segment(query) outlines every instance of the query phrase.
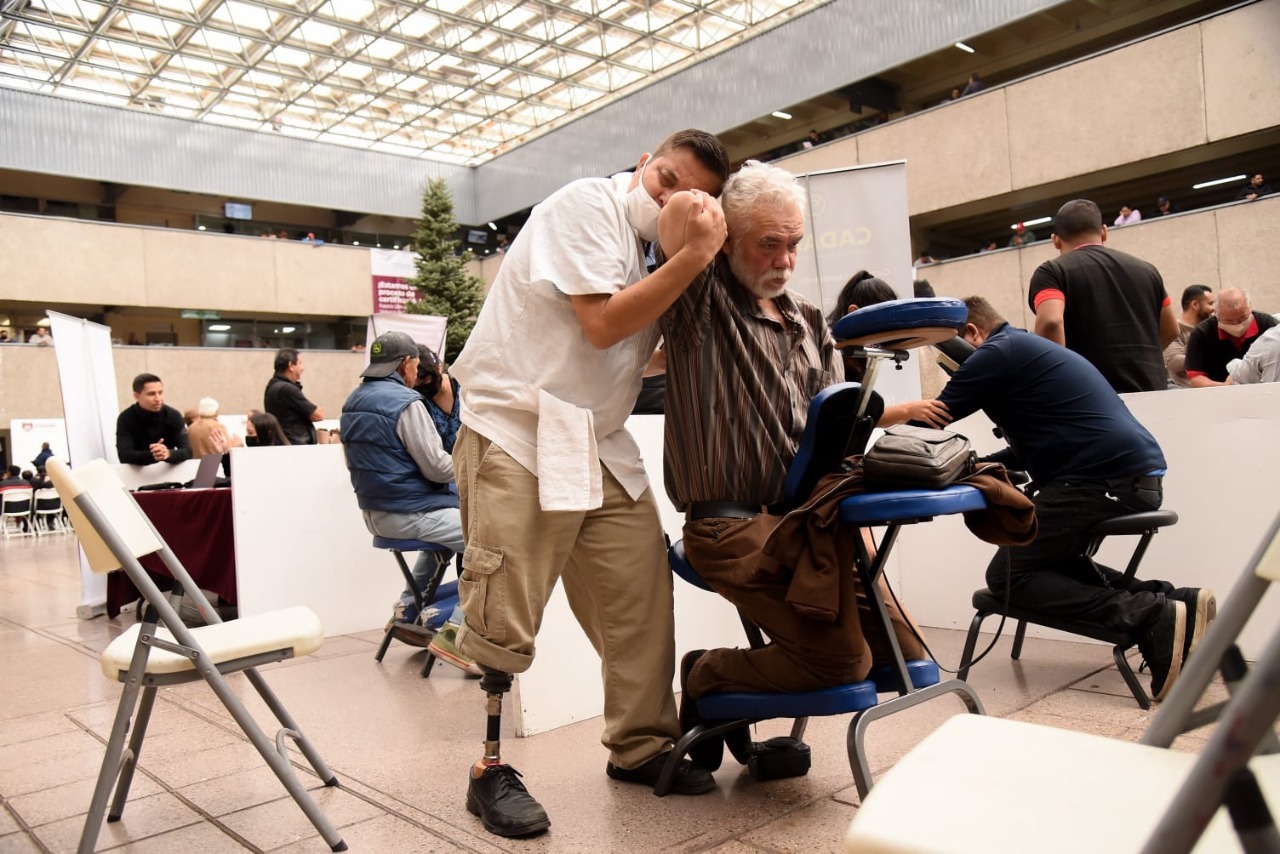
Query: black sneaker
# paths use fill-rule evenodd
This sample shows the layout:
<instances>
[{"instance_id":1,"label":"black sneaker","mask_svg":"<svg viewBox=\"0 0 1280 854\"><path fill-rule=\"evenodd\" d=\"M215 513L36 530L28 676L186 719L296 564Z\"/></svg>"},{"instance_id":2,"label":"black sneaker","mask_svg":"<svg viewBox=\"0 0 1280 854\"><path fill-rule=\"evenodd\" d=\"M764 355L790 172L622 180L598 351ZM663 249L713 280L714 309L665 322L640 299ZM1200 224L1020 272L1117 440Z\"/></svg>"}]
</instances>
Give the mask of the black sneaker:
<instances>
[{"instance_id":1,"label":"black sneaker","mask_svg":"<svg viewBox=\"0 0 1280 854\"><path fill-rule=\"evenodd\" d=\"M1184 603L1187 611L1187 635L1184 647L1184 663L1200 643L1210 624L1216 617L1216 597L1211 588L1177 588L1169 596Z\"/></svg>"},{"instance_id":2,"label":"black sneaker","mask_svg":"<svg viewBox=\"0 0 1280 854\"><path fill-rule=\"evenodd\" d=\"M1151 672L1151 694L1156 701L1163 700L1180 674L1187 636L1187 612L1185 603L1166 596L1164 604L1164 611L1157 623L1147 631L1138 645Z\"/></svg>"},{"instance_id":3,"label":"black sneaker","mask_svg":"<svg viewBox=\"0 0 1280 854\"><path fill-rule=\"evenodd\" d=\"M711 773L705 769L695 765L687 759L681 759L678 763L672 784L671 793L679 795L696 795L708 792L716 787L716 783ZM639 783L652 787L656 786L670 751L658 754L634 769L624 769L609 761L606 767L606 774L611 778L622 782Z\"/></svg>"},{"instance_id":4,"label":"black sneaker","mask_svg":"<svg viewBox=\"0 0 1280 854\"><path fill-rule=\"evenodd\" d=\"M528 792L521 780L519 772L510 765L502 764L487 767L479 778L469 771L466 809L480 818L486 830L501 837L520 837L533 835L547 830L551 823L543 808Z\"/></svg>"}]
</instances>

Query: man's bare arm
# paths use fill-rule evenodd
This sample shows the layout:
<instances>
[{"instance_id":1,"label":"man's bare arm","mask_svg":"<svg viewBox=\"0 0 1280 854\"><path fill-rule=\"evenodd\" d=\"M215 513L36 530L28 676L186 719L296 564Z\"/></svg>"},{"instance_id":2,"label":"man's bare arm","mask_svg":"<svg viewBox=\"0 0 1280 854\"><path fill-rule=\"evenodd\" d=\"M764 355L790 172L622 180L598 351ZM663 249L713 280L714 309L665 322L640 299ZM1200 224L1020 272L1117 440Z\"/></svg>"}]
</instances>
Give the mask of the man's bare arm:
<instances>
[{"instance_id":1,"label":"man's bare arm","mask_svg":"<svg viewBox=\"0 0 1280 854\"><path fill-rule=\"evenodd\" d=\"M657 270L635 284L609 295L572 295L571 299L580 324L589 342L598 349L606 349L643 329L658 319L692 281L713 259L724 243L726 232L723 215L717 201L705 193L690 191L674 195L663 211L663 215L685 213L684 245ZM691 197L682 202L676 200L683 196ZM680 206L671 211L674 203Z\"/></svg>"},{"instance_id":2,"label":"man's bare arm","mask_svg":"<svg viewBox=\"0 0 1280 854\"><path fill-rule=\"evenodd\" d=\"M1035 334L1065 347L1065 335L1064 318L1065 304L1063 300L1057 299L1046 299L1037 306L1036 311Z\"/></svg>"},{"instance_id":3,"label":"man's bare arm","mask_svg":"<svg viewBox=\"0 0 1280 854\"><path fill-rule=\"evenodd\" d=\"M1170 302L1162 307L1159 322L1161 349L1167 348L1179 336L1179 322Z\"/></svg>"}]
</instances>

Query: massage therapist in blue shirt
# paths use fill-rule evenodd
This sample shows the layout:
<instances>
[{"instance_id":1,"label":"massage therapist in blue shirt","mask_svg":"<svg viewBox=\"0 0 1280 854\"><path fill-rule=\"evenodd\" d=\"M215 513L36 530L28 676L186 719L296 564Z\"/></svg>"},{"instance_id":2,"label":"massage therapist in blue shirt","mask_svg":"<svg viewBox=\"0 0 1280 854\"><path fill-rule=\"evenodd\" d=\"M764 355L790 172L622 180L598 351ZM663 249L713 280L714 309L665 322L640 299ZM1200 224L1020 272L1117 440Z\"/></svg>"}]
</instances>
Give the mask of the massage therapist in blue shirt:
<instances>
[{"instance_id":1,"label":"massage therapist in blue shirt","mask_svg":"<svg viewBox=\"0 0 1280 854\"><path fill-rule=\"evenodd\" d=\"M1151 695L1163 700L1217 610L1214 595L1208 588L1175 588L1166 581L1130 579L1083 556L1090 529L1108 518L1160 509L1165 460L1157 441L1134 417L1100 372L1081 356L1057 344L1008 324L981 296L965 300L969 312L963 337L976 348L938 396L953 421L981 410L999 427L1010 446L991 459L1030 473L1039 530L1035 542L1023 547L1001 547L985 573L989 589L1014 606L1126 633L1136 642L1152 671Z\"/></svg>"}]
</instances>

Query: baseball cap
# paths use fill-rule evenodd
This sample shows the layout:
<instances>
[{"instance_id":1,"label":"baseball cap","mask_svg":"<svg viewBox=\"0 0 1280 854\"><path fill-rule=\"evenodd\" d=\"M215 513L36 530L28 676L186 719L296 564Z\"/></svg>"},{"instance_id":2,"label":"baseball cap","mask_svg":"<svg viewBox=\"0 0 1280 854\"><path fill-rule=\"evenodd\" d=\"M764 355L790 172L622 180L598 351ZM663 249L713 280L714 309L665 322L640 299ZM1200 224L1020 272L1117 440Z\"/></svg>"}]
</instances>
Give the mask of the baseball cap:
<instances>
[{"instance_id":1,"label":"baseball cap","mask_svg":"<svg viewBox=\"0 0 1280 854\"><path fill-rule=\"evenodd\" d=\"M369 349L370 365L361 373L361 377L380 378L390 376L403 358L418 358L418 347L409 335L400 331L389 331L378 336Z\"/></svg>"}]
</instances>

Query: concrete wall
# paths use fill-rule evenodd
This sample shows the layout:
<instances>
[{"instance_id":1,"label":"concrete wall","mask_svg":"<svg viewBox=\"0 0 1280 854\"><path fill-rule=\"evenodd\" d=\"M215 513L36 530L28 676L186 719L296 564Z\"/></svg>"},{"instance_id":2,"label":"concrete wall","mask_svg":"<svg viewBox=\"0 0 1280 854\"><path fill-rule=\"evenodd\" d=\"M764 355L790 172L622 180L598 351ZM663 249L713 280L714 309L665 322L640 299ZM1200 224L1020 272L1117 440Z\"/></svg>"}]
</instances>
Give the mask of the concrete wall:
<instances>
[{"instance_id":1,"label":"concrete wall","mask_svg":"<svg viewBox=\"0 0 1280 854\"><path fill-rule=\"evenodd\" d=\"M4 258L4 272L0 279L0 300L39 300L47 304L92 304L183 309L206 309L288 315L363 316L373 311L369 251L353 247L311 245L292 241L16 215L0 215L0 258Z\"/></svg>"},{"instance_id":2,"label":"concrete wall","mask_svg":"<svg viewBox=\"0 0 1280 854\"><path fill-rule=\"evenodd\" d=\"M1168 293L1176 304L1183 289L1190 284L1207 284L1216 291L1224 287L1242 287L1250 291L1255 310L1280 313L1280 282L1275 273L1280 264L1280 194L1249 202L1241 202L1193 213L1151 220L1110 231L1107 246L1137 255L1154 264L1161 272ZM1014 324L1030 326L1033 316L1026 303L1029 278L1040 263L1057 255L1050 242L1044 241L1026 247L975 255L922 268L918 275L929 280L939 295L962 297L983 295Z\"/></svg>"},{"instance_id":3,"label":"concrete wall","mask_svg":"<svg viewBox=\"0 0 1280 854\"><path fill-rule=\"evenodd\" d=\"M132 403L131 378L146 371L161 376L166 385L166 402L180 410L195 406L200 397L211 396L219 401L223 413L234 414L262 408L262 393L273 371L274 350L260 349L153 347L117 347L112 349L120 409ZM58 371L53 347L7 345L0 348L0 429L6 429L11 419L63 417ZM302 355L304 393L324 410L326 416L336 418L345 399L358 380L358 375L365 365L365 354L325 351L304 351Z\"/></svg>"},{"instance_id":4,"label":"concrete wall","mask_svg":"<svg viewBox=\"0 0 1280 854\"><path fill-rule=\"evenodd\" d=\"M779 164L796 173L901 159L908 159L909 214L916 215L1180 151L1280 125L1280 0L1266 0L1233 12L943 106L783 159Z\"/></svg>"}]
</instances>

